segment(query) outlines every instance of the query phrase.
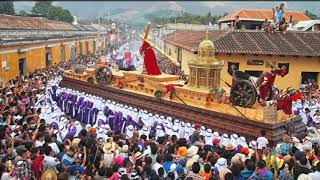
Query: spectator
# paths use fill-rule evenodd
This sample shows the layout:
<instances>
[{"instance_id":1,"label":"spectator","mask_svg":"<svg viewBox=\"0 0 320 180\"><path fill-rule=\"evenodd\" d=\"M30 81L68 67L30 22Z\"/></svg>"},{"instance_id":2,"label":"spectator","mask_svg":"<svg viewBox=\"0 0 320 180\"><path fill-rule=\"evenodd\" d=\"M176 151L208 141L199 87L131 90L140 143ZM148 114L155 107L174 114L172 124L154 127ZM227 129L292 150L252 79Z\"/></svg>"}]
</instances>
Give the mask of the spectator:
<instances>
[{"instance_id":1,"label":"spectator","mask_svg":"<svg viewBox=\"0 0 320 180\"><path fill-rule=\"evenodd\" d=\"M239 16L235 16L235 19L233 23L233 29L236 30L240 30L242 26L242 24Z\"/></svg>"}]
</instances>

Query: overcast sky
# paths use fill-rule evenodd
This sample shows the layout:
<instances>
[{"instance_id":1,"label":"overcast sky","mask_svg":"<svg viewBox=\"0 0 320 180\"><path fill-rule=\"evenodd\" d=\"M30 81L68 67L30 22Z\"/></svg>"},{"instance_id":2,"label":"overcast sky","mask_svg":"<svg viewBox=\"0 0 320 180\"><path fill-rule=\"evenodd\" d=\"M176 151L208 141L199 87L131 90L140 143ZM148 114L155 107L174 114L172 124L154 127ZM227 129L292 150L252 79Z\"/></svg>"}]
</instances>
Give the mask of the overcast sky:
<instances>
[{"instance_id":1,"label":"overcast sky","mask_svg":"<svg viewBox=\"0 0 320 180\"><path fill-rule=\"evenodd\" d=\"M198 14L202 14L210 12L214 15L220 15L226 12L230 12L238 10L242 8L253 9L251 8L266 9L270 9L274 6L278 5L281 2L261 1L257 2L251 1L170 1L172 2L164 1L130 1L126 2L112 1L59 1L54 3L54 5L61 6L65 8L70 10L72 14L76 16L81 18L85 18L106 15L109 9L123 9L130 12L129 14L140 14L146 11L154 11L158 9L178 9L185 10L192 13ZM309 10L315 14L320 15L320 2L310 1L302 1L298 2L294 1L284 2L287 10L302 11ZM21 10L26 10L30 11L34 3L35 2L29 1L27 2L21 1L14 2L16 11L17 13Z\"/></svg>"}]
</instances>

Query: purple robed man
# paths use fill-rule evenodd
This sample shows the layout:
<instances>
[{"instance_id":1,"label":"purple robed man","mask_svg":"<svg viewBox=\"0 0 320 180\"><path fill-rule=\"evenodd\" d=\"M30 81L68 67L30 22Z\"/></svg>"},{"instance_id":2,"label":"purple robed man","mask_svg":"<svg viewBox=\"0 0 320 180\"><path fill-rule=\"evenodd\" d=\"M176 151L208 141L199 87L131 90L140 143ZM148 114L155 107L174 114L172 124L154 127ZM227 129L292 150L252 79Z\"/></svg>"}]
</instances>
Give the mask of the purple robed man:
<instances>
[{"instance_id":1,"label":"purple robed man","mask_svg":"<svg viewBox=\"0 0 320 180\"><path fill-rule=\"evenodd\" d=\"M66 134L65 139L67 138L71 138L74 137L77 131L76 127L74 126L70 126L69 130L70 131Z\"/></svg>"},{"instance_id":2,"label":"purple robed man","mask_svg":"<svg viewBox=\"0 0 320 180\"><path fill-rule=\"evenodd\" d=\"M312 118L308 113L307 118L307 126L310 127L316 127L316 123L315 123Z\"/></svg>"},{"instance_id":3,"label":"purple robed man","mask_svg":"<svg viewBox=\"0 0 320 180\"><path fill-rule=\"evenodd\" d=\"M89 114L90 108L86 107L84 110L83 117L83 122L87 124L89 124Z\"/></svg>"},{"instance_id":4,"label":"purple robed man","mask_svg":"<svg viewBox=\"0 0 320 180\"><path fill-rule=\"evenodd\" d=\"M89 114L90 114L89 118L89 122L92 126L93 125L95 124L97 120L97 116L99 112L99 109L95 108L94 108L90 110Z\"/></svg>"}]
</instances>

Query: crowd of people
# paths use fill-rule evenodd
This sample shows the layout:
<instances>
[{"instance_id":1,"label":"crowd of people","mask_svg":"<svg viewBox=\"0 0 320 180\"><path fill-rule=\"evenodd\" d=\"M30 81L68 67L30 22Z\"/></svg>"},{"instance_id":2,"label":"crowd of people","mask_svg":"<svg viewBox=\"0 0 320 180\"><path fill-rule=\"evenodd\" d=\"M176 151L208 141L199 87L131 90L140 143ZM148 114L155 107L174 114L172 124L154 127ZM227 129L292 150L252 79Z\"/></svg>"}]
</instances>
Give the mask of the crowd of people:
<instances>
[{"instance_id":1,"label":"crowd of people","mask_svg":"<svg viewBox=\"0 0 320 180\"><path fill-rule=\"evenodd\" d=\"M81 64L85 66L96 61L100 57L107 54L103 52L97 55L84 56L58 65L39 70L24 76L20 76L0 86L0 153L1 157L0 168L1 180L18 179L16 180L49 179L69 180L83 179L138 180L147 179L154 180L161 179L176 180L180 179L191 180L249 180L253 179L258 180L316 180L320 179L320 152L319 148L320 134L316 126L320 122L319 101L319 92L312 82L305 85L301 88L305 101L298 101L293 104L294 113L303 117L305 123L309 126L307 136L302 139L285 135L279 144L271 144L266 137L266 131L262 128L260 137L250 141L241 135L235 134L225 134L198 124L192 124L183 120L152 113L147 110L131 106L76 90L58 86L64 71L70 69L72 64ZM180 67L162 57L158 57L158 64L163 73L179 75L183 74ZM315 124L310 122L310 116Z\"/></svg>"},{"instance_id":2,"label":"crowd of people","mask_svg":"<svg viewBox=\"0 0 320 180\"><path fill-rule=\"evenodd\" d=\"M276 31L280 31L281 32L286 33L286 31L289 26L288 20L285 17L284 3L280 3L280 5L273 8L272 9L272 15L273 15L271 19L266 18L264 22L262 24L260 28L260 26L256 26L256 30L259 31L261 30L269 33L270 34ZM235 18L231 23L230 25L231 29L235 30L239 30L244 29L246 28L244 24L241 21L239 16L235 16Z\"/></svg>"},{"instance_id":3,"label":"crowd of people","mask_svg":"<svg viewBox=\"0 0 320 180\"><path fill-rule=\"evenodd\" d=\"M301 116L303 120L309 128L310 127L320 127L320 93L319 88L314 80L305 80L301 86L300 91L303 95L304 98L293 103L293 106L294 114L297 115Z\"/></svg>"},{"instance_id":4,"label":"crowd of people","mask_svg":"<svg viewBox=\"0 0 320 180\"><path fill-rule=\"evenodd\" d=\"M172 62L167 58L163 56L158 56L157 58L157 62L159 67L162 73L163 72L165 74L177 75L182 79L188 81L188 77L187 76L181 68L181 66L176 64Z\"/></svg>"},{"instance_id":5,"label":"crowd of people","mask_svg":"<svg viewBox=\"0 0 320 180\"><path fill-rule=\"evenodd\" d=\"M48 68L31 73L25 77L19 77L4 85L0 91L1 101L0 108L1 120L0 133L1 143L0 150L1 160L0 167L1 179L59 179L63 180L72 179L203 179L219 179L223 180L234 179L279 179L284 180L295 179L320 179L320 164L318 159L320 155L316 132L310 132L306 138L300 140L294 137L284 136L283 141L274 147L270 145L265 135L265 131L261 129L261 137L252 141L247 141L245 137L236 134L228 135L207 128L199 124L192 124L176 119L152 113L142 109L132 107L74 90L58 87L62 72L70 66L62 63L60 66Z\"/></svg>"},{"instance_id":6,"label":"crowd of people","mask_svg":"<svg viewBox=\"0 0 320 180\"><path fill-rule=\"evenodd\" d=\"M288 22L285 18L285 16L284 3L281 3L280 6L276 6L275 8L272 8L273 15L272 22L270 22L267 18L263 23L261 29L267 32L272 33L275 31L280 31L284 33L286 32L286 30L289 26Z\"/></svg>"}]
</instances>

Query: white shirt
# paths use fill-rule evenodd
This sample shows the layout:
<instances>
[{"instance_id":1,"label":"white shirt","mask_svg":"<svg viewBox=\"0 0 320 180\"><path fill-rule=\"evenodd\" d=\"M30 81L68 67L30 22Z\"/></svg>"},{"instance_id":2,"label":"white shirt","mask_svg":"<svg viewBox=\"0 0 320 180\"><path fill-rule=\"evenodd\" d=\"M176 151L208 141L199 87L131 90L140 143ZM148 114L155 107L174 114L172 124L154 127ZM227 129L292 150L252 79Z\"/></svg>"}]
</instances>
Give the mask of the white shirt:
<instances>
[{"instance_id":1,"label":"white shirt","mask_svg":"<svg viewBox=\"0 0 320 180\"><path fill-rule=\"evenodd\" d=\"M258 149L262 149L262 148L266 147L269 142L267 138L263 137L259 137L258 139L257 137Z\"/></svg>"},{"instance_id":2,"label":"white shirt","mask_svg":"<svg viewBox=\"0 0 320 180\"><path fill-rule=\"evenodd\" d=\"M104 154L103 161L105 167L111 166L110 165L114 157L113 153L111 154Z\"/></svg>"},{"instance_id":3,"label":"white shirt","mask_svg":"<svg viewBox=\"0 0 320 180\"><path fill-rule=\"evenodd\" d=\"M320 172L319 171L315 171L317 172L309 173L308 176L313 180L319 180L320 178Z\"/></svg>"},{"instance_id":4,"label":"white shirt","mask_svg":"<svg viewBox=\"0 0 320 180\"><path fill-rule=\"evenodd\" d=\"M35 145L35 147L37 147L44 146L42 145L46 142L44 141L42 142L38 140L36 140Z\"/></svg>"},{"instance_id":5,"label":"white shirt","mask_svg":"<svg viewBox=\"0 0 320 180\"><path fill-rule=\"evenodd\" d=\"M157 175L160 175L158 173L158 169L164 166L162 165L157 162L152 166L152 169L156 171Z\"/></svg>"},{"instance_id":6,"label":"white shirt","mask_svg":"<svg viewBox=\"0 0 320 180\"><path fill-rule=\"evenodd\" d=\"M44 162L46 166L46 167L51 168L57 167L55 166L60 163L57 159L58 158L56 158L49 156L45 156L44 158Z\"/></svg>"}]
</instances>

